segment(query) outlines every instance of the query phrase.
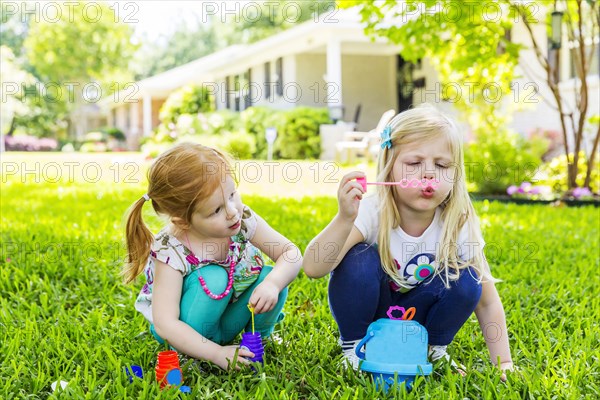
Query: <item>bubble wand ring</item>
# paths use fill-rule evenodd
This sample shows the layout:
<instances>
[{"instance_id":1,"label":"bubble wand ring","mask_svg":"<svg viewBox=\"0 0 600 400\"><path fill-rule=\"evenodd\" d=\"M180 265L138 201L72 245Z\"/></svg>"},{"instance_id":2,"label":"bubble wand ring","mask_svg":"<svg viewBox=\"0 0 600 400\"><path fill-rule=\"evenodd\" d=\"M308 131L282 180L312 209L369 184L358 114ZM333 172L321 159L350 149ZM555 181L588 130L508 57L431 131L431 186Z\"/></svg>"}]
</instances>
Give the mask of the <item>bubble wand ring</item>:
<instances>
[{"instance_id":1,"label":"bubble wand ring","mask_svg":"<svg viewBox=\"0 0 600 400\"><path fill-rule=\"evenodd\" d=\"M413 319L415 315L416 311L416 307L411 307L407 309L403 307L399 306L390 306L387 312L387 315L389 319L396 320L407 320L409 321ZM393 315L394 310L395 311L400 311L402 314L402 316L398 318Z\"/></svg>"},{"instance_id":2,"label":"bubble wand ring","mask_svg":"<svg viewBox=\"0 0 600 400\"><path fill-rule=\"evenodd\" d=\"M355 180L362 186L364 191L367 192L367 185L392 186L399 186L403 188L407 188L409 187L416 188L420 186L424 189L431 187L431 188L436 189L439 185L440 181L437 179L410 179L412 180L403 179L398 182L367 182L366 177L360 177Z\"/></svg>"}]
</instances>

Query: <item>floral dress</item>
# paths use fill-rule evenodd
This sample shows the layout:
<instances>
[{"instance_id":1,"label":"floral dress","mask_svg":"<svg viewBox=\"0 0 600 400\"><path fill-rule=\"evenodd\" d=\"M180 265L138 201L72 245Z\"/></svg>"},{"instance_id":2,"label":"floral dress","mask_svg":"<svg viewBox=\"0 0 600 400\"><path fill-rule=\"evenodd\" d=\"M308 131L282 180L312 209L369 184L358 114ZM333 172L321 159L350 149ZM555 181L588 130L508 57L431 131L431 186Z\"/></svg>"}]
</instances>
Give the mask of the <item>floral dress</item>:
<instances>
[{"instance_id":1,"label":"floral dress","mask_svg":"<svg viewBox=\"0 0 600 400\"><path fill-rule=\"evenodd\" d=\"M228 270L232 261L236 262L233 277L233 295L231 301L235 302L245 290L253 284L258 278L264 265L264 261L261 251L250 242L256 230L257 222L256 214L248 206L244 206L240 232L230 238L228 254L225 260L214 260L208 259L200 260L182 243L176 237L172 235L168 227L163 229L157 234L151 247L150 256L144 270L146 281L136 300L135 307L152 324L152 312L151 308L155 265L155 260L160 261L181 272L184 278L194 271L207 265L218 265Z\"/></svg>"}]
</instances>

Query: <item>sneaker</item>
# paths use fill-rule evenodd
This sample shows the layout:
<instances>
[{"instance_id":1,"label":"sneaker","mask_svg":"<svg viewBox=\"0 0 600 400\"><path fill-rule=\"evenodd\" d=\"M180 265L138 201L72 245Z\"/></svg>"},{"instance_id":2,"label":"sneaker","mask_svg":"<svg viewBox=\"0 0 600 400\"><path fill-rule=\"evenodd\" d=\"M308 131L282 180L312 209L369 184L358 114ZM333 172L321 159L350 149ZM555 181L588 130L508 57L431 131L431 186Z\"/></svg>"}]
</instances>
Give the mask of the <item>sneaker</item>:
<instances>
[{"instance_id":1,"label":"sneaker","mask_svg":"<svg viewBox=\"0 0 600 400\"><path fill-rule=\"evenodd\" d=\"M447 345L430 345L428 355L431 362L441 361L449 363L451 367L463 376L467 375L466 374L466 367L454 361L451 357L447 352Z\"/></svg>"},{"instance_id":2,"label":"sneaker","mask_svg":"<svg viewBox=\"0 0 600 400\"><path fill-rule=\"evenodd\" d=\"M353 370L358 370L359 364L360 359L356 355L355 351L356 347L361 340L347 341L342 341L340 338L338 341L342 349L342 361L345 367L350 366Z\"/></svg>"}]
</instances>

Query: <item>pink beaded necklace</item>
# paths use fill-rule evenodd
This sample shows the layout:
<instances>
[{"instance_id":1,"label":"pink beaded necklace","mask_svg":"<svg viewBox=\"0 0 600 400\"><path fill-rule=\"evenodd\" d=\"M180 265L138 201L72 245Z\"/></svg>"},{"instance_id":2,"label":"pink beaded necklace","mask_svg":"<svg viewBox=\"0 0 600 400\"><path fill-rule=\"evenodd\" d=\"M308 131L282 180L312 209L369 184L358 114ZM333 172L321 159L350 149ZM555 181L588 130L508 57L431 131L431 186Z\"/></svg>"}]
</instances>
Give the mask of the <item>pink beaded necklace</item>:
<instances>
[{"instance_id":1,"label":"pink beaded necklace","mask_svg":"<svg viewBox=\"0 0 600 400\"><path fill-rule=\"evenodd\" d=\"M230 247L228 257L230 261L229 269L228 274L228 283L226 288L224 292L218 295L211 292L202 276L199 275L198 279L205 293L211 298L215 300L220 300L227 296L230 292L233 286L233 275L235 268L236 263L233 254L232 249L233 243L230 243ZM200 262L194 254L186 231L185 234L186 239L190 253L186 258L191 264L196 266L200 264Z\"/></svg>"}]
</instances>

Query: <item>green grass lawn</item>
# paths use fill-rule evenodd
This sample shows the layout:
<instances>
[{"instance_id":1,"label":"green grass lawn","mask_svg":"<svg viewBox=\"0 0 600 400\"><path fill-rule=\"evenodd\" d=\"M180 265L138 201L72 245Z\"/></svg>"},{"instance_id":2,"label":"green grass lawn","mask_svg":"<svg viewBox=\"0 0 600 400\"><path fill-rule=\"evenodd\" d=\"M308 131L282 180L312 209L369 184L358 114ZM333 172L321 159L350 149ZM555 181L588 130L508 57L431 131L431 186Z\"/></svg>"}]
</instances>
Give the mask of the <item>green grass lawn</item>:
<instances>
[{"instance_id":1,"label":"green grass lawn","mask_svg":"<svg viewBox=\"0 0 600 400\"><path fill-rule=\"evenodd\" d=\"M145 319L132 308L142 281L126 287L118 278L125 252L122 246L122 216L127 207L144 192L143 178L131 182L104 178L94 182L77 179L35 179L35 171L23 179L22 173L12 173L3 158L1 195L0 314L0 398L84 398L88 399L179 398L175 389L161 391L154 381L153 366L160 347L148 334ZM506 310L513 356L520 371L503 384L491 366L485 344L474 316L465 324L448 350L471 371L465 379L444 369L425 379L418 379L412 392L389 394L389 398L477 399L481 398L518 399L594 399L600 397L600 287L599 283L600 209L510 205L482 202L474 204L480 215L488 248L488 259L496 276L504 281L497 285ZM311 280L302 275L291 284L284 323L278 328L283 344L267 344L265 367L255 375L251 371L228 373L203 362L187 361L184 366L185 384L192 387L192 398L239 399L363 399L384 398L367 376L344 370L338 363L337 329L327 306L327 279ZM242 182L243 201L303 249L336 212L335 182L327 185L328 196L302 198L290 190L281 190L277 183L261 182L258 190ZM130 384L122 370L131 363L143 366L146 378ZM52 394L51 383L60 379L70 382L65 392ZM59 160L25 158L30 169L38 161L42 167ZM114 173L114 159L102 164L103 174ZM161 224L157 218L147 218L155 229ZM325 191L318 182L307 190Z\"/></svg>"}]
</instances>

